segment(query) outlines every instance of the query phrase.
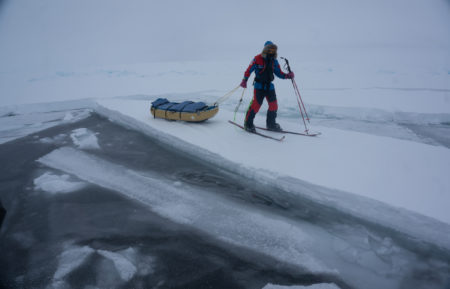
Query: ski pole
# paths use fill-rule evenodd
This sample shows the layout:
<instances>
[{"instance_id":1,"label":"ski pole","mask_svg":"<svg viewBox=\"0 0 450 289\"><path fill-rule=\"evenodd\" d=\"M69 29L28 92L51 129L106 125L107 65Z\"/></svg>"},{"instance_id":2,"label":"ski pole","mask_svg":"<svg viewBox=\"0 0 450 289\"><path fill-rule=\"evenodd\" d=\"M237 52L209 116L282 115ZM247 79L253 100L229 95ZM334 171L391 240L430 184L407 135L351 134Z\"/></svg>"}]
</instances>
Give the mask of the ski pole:
<instances>
[{"instance_id":1,"label":"ski pole","mask_svg":"<svg viewBox=\"0 0 450 289\"><path fill-rule=\"evenodd\" d=\"M239 102L236 107L234 113L234 121L236 121L236 115L239 108L243 100L244 95L246 88L244 88L240 99Z\"/></svg>"},{"instance_id":2,"label":"ski pole","mask_svg":"<svg viewBox=\"0 0 450 289\"><path fill-rule=\"evenodd\" d=\"M297 95L301 103L306 116L306 118L308 121L309 123L309 117L306 110L305 106L303 102L297 85L295 79L291 79L292 83L294 87L295 92L296 90L296 95ZM289 72L292 72L290 67L289 62L286 58L280 57L286 61L286 64Z\"/></svg>"},{"instance_id":3,"label":"ski pole","mask_svg":"<svg viewBox=\"0 0 450 289\"><path fill-rule=\"evenodd\" d=\"M309 124L310 122L310 120L308 115L304 104L301 97L298 87L294 79L292 79L293 84L295 88L297 91L297 93L302 105L305 112L306 118L308 121Z\"/></svg>"},{"instance_id":4,"label":"ski pole","mask_svg":"<svg viewBox=\"0 0 450 289\"><path fill-rule=\"evenodd\" d=\"M302 118L305 128L305 132L308 133L308 130L307 125L305 121L305 117L304 116L303 111L300 104L299 99L297 96L296 98L299 108ZM294 93L295 91L295 85L294 87ZM306 114L306 111L305 112Z\"/></svg>"},{"instance_id":5,"label":"ski pole","mask_svg":"<svg viewBox=\"0 0 450 289\"><path fill-rule=\"evenodd\" d=\"M299 94L298 88L294 79L291 79L292 84L294 89L294 93L296 96L297 101L302 118L305 127L305 131L307 134L309 130L308 129L305 121L305 117L303 113L303 110L305 111L305 114L308 121L309 123L309 118L308 116L302 100L301 97L300 92ZM290 67L289 62L286 58L282 57L281 58L286 61L286 66L289 72L293 72L292 71ZM301 105L300 103L301 101ZM303 109L302 108L303 105Z\"/></svg>"}]
</instances>

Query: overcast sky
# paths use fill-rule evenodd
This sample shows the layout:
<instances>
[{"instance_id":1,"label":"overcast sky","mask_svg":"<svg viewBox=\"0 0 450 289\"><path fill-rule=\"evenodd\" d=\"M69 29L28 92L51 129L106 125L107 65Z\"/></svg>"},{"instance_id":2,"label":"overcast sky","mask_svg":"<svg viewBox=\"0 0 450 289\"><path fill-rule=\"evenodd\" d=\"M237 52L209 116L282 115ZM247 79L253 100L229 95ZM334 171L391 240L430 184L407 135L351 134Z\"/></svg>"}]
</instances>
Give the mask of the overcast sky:
<instances>
[{"instance_id":1,"label":"overcast sky","mask_svg":"<svg viewBox=\"0 0 450 289\"><path fill-rule=\"evenodd\" d=\"M343 49L389 48L404 49L450 49L450 6L448 0L302 0L256 0L246 1L228 0L224 1L204 0L179 1L173 0L148 1L140 0L115 1L111 0L44 0L40 1L26 0L13 0L0 3L0 53L1 71L46 67L64 67L74 65L96 65L175 60L217 60L247 57L259 51L266 40L272 40L291 54L318 48Z\"/></svg>"}]
</instances>

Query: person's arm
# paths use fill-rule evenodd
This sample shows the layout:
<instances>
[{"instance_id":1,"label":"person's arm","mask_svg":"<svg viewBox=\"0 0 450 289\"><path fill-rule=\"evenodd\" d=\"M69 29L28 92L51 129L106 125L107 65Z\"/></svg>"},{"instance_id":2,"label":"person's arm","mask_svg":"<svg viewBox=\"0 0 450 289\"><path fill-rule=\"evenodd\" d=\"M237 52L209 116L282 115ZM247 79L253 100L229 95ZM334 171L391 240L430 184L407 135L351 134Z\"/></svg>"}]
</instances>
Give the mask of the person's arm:
<instances>
[{"instance_id":1,"label":"person's arm","mask_svg":"<svg viewBox=\"0 0 450 289\"><path fill-rule=\"evenodd\" d=\"M254 58L251 62L247 69L246 70L244 74L244 77L240 85L241 87L246 88L247 86L247 82L251 74L255 69L256 65L256 59Z\"/></svg>"},{"instance_id":2,"label":"person's arm","mask_svg":"<svg viewBox=\"0 0 450 289\"><path fill-rule=\"evenodd\" d=\"M286 79L290 78L287 76L289 75L288 73L284 73L281 69L280 65L277 59L275 59L274 62L274 74L278 77L282 79Z\"/></svg>"},{"instance_id":3,"label":"person's arm","mask_svg":"<svg viewBox=\"0 0 450 289\"><path fill-rule=\"evenodd\" d=\"M255 70L256 66L256 58L253 58L253 59L247 69L244 74L244 76L243 80L248 81L249 78L252 72Z\"/></svg>"}]
</instances>

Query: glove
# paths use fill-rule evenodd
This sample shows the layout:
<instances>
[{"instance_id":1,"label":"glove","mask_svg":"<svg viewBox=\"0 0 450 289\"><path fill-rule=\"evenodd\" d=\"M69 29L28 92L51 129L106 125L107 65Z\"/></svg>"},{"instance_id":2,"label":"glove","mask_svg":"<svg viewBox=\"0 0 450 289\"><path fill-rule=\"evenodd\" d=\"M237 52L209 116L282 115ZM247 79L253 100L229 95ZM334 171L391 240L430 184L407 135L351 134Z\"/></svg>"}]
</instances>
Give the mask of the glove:
<instances>
[{"instance_id":1,"label":"glove","mask_svg":"<svg viewBox=\"0 0 450 289\"><path fill-rule=\"evenodd\" d=\"M247 88L247 81L244 79L243 79L240 85L241 87L246 88Z\"/></svg>"},{"instance_id":2,"label":"glove","mask_svg":"<svg viewBox=\"0 0 450 289\"><path fill-rule=\"evenodd\" d=\"M288 73L287 76L288 79L294 79L295 75L294 76L294 71L293 73L292 71Z\"/></svg>"}]
</instances>

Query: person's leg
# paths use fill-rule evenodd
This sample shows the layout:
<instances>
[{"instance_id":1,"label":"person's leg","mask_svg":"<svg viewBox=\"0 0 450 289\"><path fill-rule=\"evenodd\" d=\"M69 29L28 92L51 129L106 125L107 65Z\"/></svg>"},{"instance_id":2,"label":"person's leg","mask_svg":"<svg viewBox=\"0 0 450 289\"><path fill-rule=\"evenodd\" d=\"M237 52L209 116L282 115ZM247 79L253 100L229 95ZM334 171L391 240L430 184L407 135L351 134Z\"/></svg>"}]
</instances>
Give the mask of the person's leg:
<instances>
[{"instance_id":1,"label":"person's leg","mask_svg":"<svg viewBox=\"0 0 450 289\"><path fill-rule=\"evenodd\" d=\"M254 126L253 121L261 106L263 102L264 96L264 90L254 89L254 96L247 111L244 124L245 128L250 130L254 130Z\"/></svg>"},{"instance_id":2,"label":"person's leg","mask_svg":"<svg viewBox=\"0 0 450 289\"><path fill-rule=\"evenodd\" d=\"M276 122L277 113L278 107L276 95L275 90L269 90L267 97L266 96L269 106L267 113L266 122L266 127L271 130L275 130L277 131L281 130L281 127Z\"/></svg>"}]
</instances>

